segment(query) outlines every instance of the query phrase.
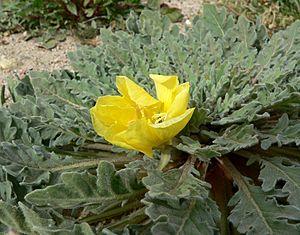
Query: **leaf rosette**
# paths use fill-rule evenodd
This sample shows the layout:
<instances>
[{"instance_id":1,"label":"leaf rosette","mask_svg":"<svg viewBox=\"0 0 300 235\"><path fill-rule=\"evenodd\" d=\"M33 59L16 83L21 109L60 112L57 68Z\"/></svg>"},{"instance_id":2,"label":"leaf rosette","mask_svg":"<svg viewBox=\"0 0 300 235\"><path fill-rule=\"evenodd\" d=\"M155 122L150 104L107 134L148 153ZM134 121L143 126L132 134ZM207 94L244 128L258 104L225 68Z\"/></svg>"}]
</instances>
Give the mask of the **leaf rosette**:
<instances>
[{"instance_id":1,"label":"leaf rosette","mask_svg":"<svg viewBox=\"0 0 300 235\"><path fill-rule=\"evenodd\" d=\"M31 234L181 234L259 234L300 234L300 160L299 142L300 130L300 21L295 22L285 30L274 33L270 39L259 19L254 23L241 16L237 19L211 5L204 5L203 16L195 17L192 27L183 33L157 12L143 11L140 16L132 13L127 21L127 32L101 29L101 40L103 44L98 47L81 47L69 56L75 71L39 72L32 73L20 80L8 79L6 88L1 88L0 129L0 215L0 234L10 228L20 233ZM107 141L126 148L138 150L150 156L154 149L170 143L171 138L173 145L161 150L170 150L171 159L158 163L157 158L142 157L135 152L111 146ZM151 75L152 81L147 78L149 74L175 74L179 77ZM13 102L7 103L5 96L7 86ZM125 76L119 77L115 86L115 77L121 74ZM188 109L188 101L193 109Z\"/></svg>"}]
</instances>

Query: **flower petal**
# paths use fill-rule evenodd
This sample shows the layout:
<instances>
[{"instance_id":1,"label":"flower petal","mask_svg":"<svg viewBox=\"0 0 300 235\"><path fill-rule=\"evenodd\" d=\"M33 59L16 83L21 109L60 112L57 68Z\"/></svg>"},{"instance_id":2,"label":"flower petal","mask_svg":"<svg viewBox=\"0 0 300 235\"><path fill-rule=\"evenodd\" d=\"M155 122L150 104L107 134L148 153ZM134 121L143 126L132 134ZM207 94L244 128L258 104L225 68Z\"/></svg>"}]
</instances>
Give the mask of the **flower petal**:
<instances>
[{"instance_id":1,"label":"flower petal","mask_svg":"<svg viewBox=\"0 0 300 235\"><path fill-rule=\"evenodd\" d=\"M105 96L98 99L96 105L90 109L93 125L97 133L113 144L129 149L137 150L144 153L150 157L152 156L152 148L157 147L167 142L175 136L186 126L193 114L194 108L186 110L188 105L189 91L189 82L179 85L178 78L175 76L149 75L154 80L156 88L158 100L149 95L144 89L128 78L124 76L117 77L117 88L122 96Z\"/></svg>"},{"instance_id":2,"label":"flower petal","mask_svg":"<svg viewBox=\"0 0 300 235\"><path fill-rule=\"evenodd\" d=\"M154 98L149 94L140 86L125 76L118 76L117 79L116 83L119 93L133 102L139 107L141 107L158 106L160 102Z\"/></svg>"},{"instance_id":3,"label":"flower petal","mask_svg":"<svg viewBox=\"0 0 300 235\"><path fill-rule=\"evenodd\" d=\"M167 120L161 123L155 124L150 124L152 133L152 135L155 135L157 139L159 139L162 143L166 142L176 136L187 124L191 118L195 108L192 108L187 110L182 114L181 115L169 120Z\"/></svg>"},{"instance_id":4,"label":"flower petal","mask_svg":"<svg viewBox=\"0 0 300 235\"><path fill-rule=\"evenodd\" d=\"M182 84L177 87L176 95L174 100L169 109L167 113L167 120L173 118L182 114L187 110L189 97L189 92L190 86L188 82L187 82L183 84Z\"/></svg>"},{"instance_id":5,"label":"flower petal","mask_svg":"<svg viewBox=\"0 0 300 235\"><path fill-rule=\"evenodd\" d=\"M193 113L194 108L186 110L182 115L167 121L157 124L151 124L144 118L136 120L135 122L130 123L129 127L125 130L117 135L117 138L121 139L129 146L129 149L134 149L144 153L145 154L150 157L152 156L152 148L157 147L169 141L181 131L186 125L189 121Z\"/></svg>"},{"instance_id":6,"label":"flower petal","mask_svg":"<svg viewBox=\"0 0 300 235\"><path fill-rule=\"evenodd\" d=\"M104 137L104 139L111 143L125 148L131 149L133 148L121 139L116 138L117 134L127 129L129 123L136 119L136 109L130 104L126 98L119 96L106 96L98 98L96 105L90 109L90 112L94 128L97 134Z\"/></svg>"},{"instance_id":7,"label":"flower petal","mask_svg":"<svg viewBox=\"0 0 300 235\"><path fill-rule=\"evenodd\" d=\"M123 126L127 127L129 122L137 118L136 108L132 106L130 102L128 102L128 100L123 97L119 96L106 96L98 98L98 99L95 106L91 108L90 112L95 116L97 120L108 126L116 123Z\"/></svg>"},{"instance_id":8,"label":"flower petal","mask_svg":"<svg viewBox=\"0 0 300 235\"><path fill-rule=\"evenodd\" d=\"M178 78L177 76L165 76L161 75L149 74L150 78L154 80L156 89L157 97L163 104L164 104L162 112L167 112L173 102L174 98L174 93L179 83Z\"/></svg>"},{"instance_id":9,"label":"flower petal","mask_svg":"<svg viewBox=\"0 0 300 235\"><path fill-rule=\"evenodd\" d=\"M90 109L90 111L94 128L98 135L103 136L105 140L111 143L127 149L134 149L129 145L124 140L117 137L118 134L123 131L126 130L129 124L132 120L136 119L136 113L135 108L131 106L131 105L126 98L119 96L105 96L98 98L96 105Z\"/></svg>"},{"instance_id":10,"label":"flower petal","mask_svg":"<svg viewBox=\"0 0 300 235\"><path fill-rule=\"evenodd\" d=\"M160 145L161 141L155 137L157 135L153 135L151 129L148 124L148 121L144 118L136 120L129 125L128 129L118 134L118 138L123 139L131 148L139 151L144 153L145 154L150 157L152 156L152 147Z\"/></svg>"}]
</instances>

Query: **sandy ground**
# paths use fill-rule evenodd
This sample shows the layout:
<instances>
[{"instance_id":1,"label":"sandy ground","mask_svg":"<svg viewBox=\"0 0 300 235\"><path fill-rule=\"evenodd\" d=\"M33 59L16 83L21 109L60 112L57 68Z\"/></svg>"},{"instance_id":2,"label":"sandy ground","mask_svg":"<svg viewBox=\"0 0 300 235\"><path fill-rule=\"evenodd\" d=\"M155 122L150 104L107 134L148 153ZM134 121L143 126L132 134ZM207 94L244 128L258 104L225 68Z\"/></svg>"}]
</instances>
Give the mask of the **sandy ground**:
<instances>
[{"instance_id":1,"label":"sandy ground","mask_svg":"<svg viewBox=\"0 0 300 235\"><path fill-rule=\"evenodd\" d=\"M80 44L79 40L73 37L69 37L55 48L50 50L40 47L38 43L34 39L27 41L24 40L26 32L7 36L0 37L0 84L3 83L5 77L17 75L21 78L27 72L31 70L45 70L52 71L58 69L72 69L68 62L67 53L76 49ZM170 6L180 8L184 16L182 23L183 24L200 12L203 4L203 0L168 0L162 1Z\"/></svg>"},{"instance_id":2,"label":"sandy ground","mask_svg":"<svg viewBox=\"0 0 300 235\"><path fill-rule=\"evenodd\" d=\"M67 37L65 41L61 43L55 48L51 50L48 50L41 47L33 40L25 41L23 34L14 34L7 37L3 37L0 41L0 79L10 75L16 74L22 77L27 71L34 70L47 70L51 71L57 69L64 69L62 68L70 69L67 58L67 52L70 51L75 50L76 46L75 38L71 37Z\"/></svg>"}]
</instances>

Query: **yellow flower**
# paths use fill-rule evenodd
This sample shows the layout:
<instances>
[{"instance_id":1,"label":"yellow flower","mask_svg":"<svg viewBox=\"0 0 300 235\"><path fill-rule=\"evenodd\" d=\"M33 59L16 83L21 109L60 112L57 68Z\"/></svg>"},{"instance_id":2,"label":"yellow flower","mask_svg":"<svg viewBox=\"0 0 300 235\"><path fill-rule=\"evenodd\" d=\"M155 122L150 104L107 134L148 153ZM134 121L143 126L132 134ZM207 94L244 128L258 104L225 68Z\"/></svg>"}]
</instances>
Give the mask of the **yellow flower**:
<instances>
[{"instance_id":1,"label":"yellow flower","mask_svg":"<svg viewBox=\"0 0 300 235\"><path fill-rule=\"evenodd\" d=\"M179 84L177 76L150 75L155 84L157 95L157 99L154 98L138 85L125 76L118 76L116 83L119 92L122 96L107 96L99 97L95 106L90 109L93 125L97 133L111 143L129 149L133 149L142 152L150 157L152 156L152 148L157 147L167 142L179 133L186 125L189 121L195 108L188 109L189 89L189 83Z\"/></svg>"}]
</instances>

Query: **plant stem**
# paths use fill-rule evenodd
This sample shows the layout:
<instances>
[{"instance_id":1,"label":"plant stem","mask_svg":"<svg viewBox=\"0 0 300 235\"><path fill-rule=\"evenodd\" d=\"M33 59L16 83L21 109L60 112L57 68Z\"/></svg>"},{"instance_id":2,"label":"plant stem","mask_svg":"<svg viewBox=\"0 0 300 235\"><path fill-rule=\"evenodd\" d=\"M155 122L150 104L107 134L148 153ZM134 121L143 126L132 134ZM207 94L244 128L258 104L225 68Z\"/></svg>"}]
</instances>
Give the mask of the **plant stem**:
<instances>
[{"instance_id":1,"label":"plant stem","mask_svg":"<svg viewBox=\"0 0 300 235\"><path fill-rule=\"evenodd\" d=\"M163 170L164 168L165 167L166 167L169 162L171 158L171 148L167 147L166 147L162 149L161 148L161 153L160 160L158 168L159 170Z\"/></svg>"},{"instance_id":2,"label":"plant stem","mask_svg":"<svg viewBox=\"0 0 300 235\"><path fill-rule=\"evenodd\" d=\"M196 159L196 157L192 155L191 155L183 166L181 175L176 184L178 186L172 190L173 191L177 190L178 187L180 187L181 184L183 184L186 178L190 172L192 167L194 166Z\"/></svg>"},{"instance_id":3,"label":"plant stem","mask_svg":"<svg viewBox=\"0 0 300 235\"><path fill-rule=\"evenodd\" d=\"M82 222L93 223L100 221L104 219L106 220L114 217L119 216L127 212L140 207L144 206L144 204L139 201L134 201L130 203L129 203L122 207L120 206L108 211L97 215L93 215L85 218L81 220Z\"/></svg>"},{"instance_id":4,"label":"plant stem","mask_svg":"<svg viewBox=\"0 0 300 235\"><path fill-rule=\"evenodd\" d=\"M45 170L49 170L52 172L57 172L69 170L74 169L86 169L95 168L100 164L98 163L102 160L108 161L112 163L117 167L119 166L123 166L128 163L135 160L137 160L140 158L132 158L128 157L127 159L124 159L124 157L119 157L115 156L114 158L103 158L91 159L87 159L83 161L73 163L59 166L54 167L50 168L46 168Z\"/></svg>"},{"instance_id":5,"label":"plant stem","mask_svg":"<svg viewBox=\"0 0 300 235\"><path fill-rule=\"evenodd\" d=\"M100 157L109 158L113 158L118 156L121 157L128 158L128 156L124 154L121 154L109 152L104 151L90 152L86 151L86 152L81 151L81 152L70 151L68 150L54 149L53 151L56 153L66 155L68 155L80 157L93 157L97 158Z\"/></svg>"},{"instance_id":6,"label":"plant stem","mask_svg":"<svg viewBox=\"0 0 300 235\"><path fill-rule=\"evenodd\" d=\"M1 88L0 95L0 107L2 107L4 105L5 101L5 85L1 85L0 88ZM0 3L1 5L1 0Z\"/></svg>"},{"instance_id":7,"label":"plant stem","mask_svg":"<svg viewBox=\"0 0 300 235\"><path fill-rule=\"evenodd\" d=\"M300 159L300 150L298 149L288 148L286 147L282 148L276 147L272 147L271 146L270 151L273 151L278 154L290 155L290 156Z\"/></svg>"},{"instance_id":8,"label":"plant stem","mask_svg":"<svg viewBox=\"0 0 300 235\"><path fill-rule=\"evenodd\" d=\"M99 143L94 143L90 144L85 144L81 147L87 149L99 150L111 152L113 146L111 145Z\"/></svg>"},{"instance_id":9,"label":"plant stem","mask_svg":"<svg viewBox=\"0 0 300 235\"><path fill-rule=\"evenodd\" d=\"M144 207L140 209L121 219L106 226L103 227L111 230L115 228L122 227L123 227L128 224L138 224L147 219L149 217L144 213L145 211L145 207Z\"/></svg>"},{"instance_id":10,"label":"plant stem","mask_svg":"<svg viewBox=\"0 0 300 235\"><path fill-rule=\"evenodd\" d=\"M224 168L227 172L227 173L231 175L234 181L237 185L239 189L244 195L244 196L249 202L253 207L254 211L255 214L255 211L258 218L259 220L260 218L262 222L265 226L268 231L269 231L271 235L273 232L272 228L271 228L266 220L264 213L264 212L260 207L256 200L257 200L252 194L250 190L250 186L243 176L228 158L228 157L222 159L223 164Z\"/></svg>"}]
</instances>

